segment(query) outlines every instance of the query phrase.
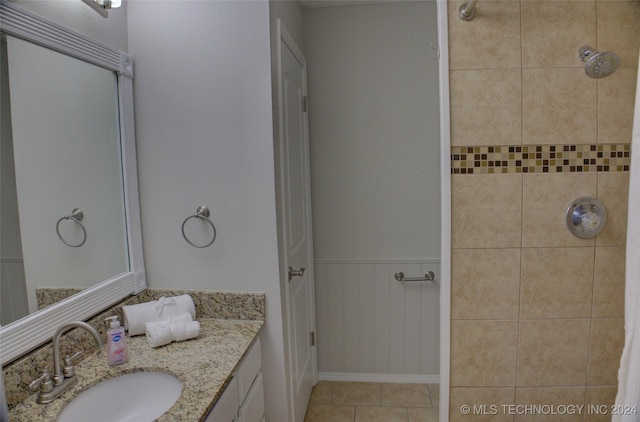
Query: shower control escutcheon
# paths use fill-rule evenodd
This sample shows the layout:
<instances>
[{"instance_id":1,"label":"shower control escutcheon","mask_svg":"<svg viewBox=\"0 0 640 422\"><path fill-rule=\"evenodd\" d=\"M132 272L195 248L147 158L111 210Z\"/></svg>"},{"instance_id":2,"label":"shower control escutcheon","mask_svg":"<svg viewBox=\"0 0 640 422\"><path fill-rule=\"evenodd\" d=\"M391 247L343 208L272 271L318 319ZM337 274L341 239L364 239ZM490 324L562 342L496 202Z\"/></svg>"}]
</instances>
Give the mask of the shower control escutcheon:
<instances>
[{"instance_id":1,"label":"shower control escutcheon","mask_svg":"<svg viewBox=\"0 0 640 422\"><path fill-rule=\"evenodd\" d=\"M302 267L296 270L297 269L294 269L290 266L288 269L288 277L289 281L291 281L293 277L302 277L306 269L307 268Z\"/></svg>"}]
</instances>

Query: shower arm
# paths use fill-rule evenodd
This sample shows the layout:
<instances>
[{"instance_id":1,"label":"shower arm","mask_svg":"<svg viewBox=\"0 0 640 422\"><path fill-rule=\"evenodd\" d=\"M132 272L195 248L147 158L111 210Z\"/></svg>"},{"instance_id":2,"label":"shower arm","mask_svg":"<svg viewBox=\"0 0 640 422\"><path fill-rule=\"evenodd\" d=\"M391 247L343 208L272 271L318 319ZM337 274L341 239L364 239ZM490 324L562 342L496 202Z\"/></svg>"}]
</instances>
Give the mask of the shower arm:
<instances>
[{"instance_id":1,"label":"shower arm","mask_svg":"<svg viewBox=\"0 0 640 422\"><path fill-rule=\"evenodd\" d=\"M458 15L461 19L465 21L469 21L473 19L476 15L476 11L475 6L478 0L470 0L469 2L461 5L458 10Z\"/></svg>"}]
</instances>

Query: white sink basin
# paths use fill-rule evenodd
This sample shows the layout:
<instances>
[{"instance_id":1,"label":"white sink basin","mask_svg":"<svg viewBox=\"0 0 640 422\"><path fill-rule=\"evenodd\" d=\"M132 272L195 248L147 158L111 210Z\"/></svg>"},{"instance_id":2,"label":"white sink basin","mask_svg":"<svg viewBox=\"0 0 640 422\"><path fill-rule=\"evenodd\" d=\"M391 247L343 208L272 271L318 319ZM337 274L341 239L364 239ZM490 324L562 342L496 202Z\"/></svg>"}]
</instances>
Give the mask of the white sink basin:
<instances>
[{"instance_id":1,"label":"white sink basin","mask_svg":"<svg viewBox=\"0 0 640 422\"><path fill-rule=\"evenodd\" d=\"M180 396L182 389L180 381L170 374L159 372L135 372L104 380L80 394L65 407L58 418L58 422L76 422L80 421L103 422L116 422L133 421L138 422L153 421L170 409Z\"/></svg>"}]
</instances>

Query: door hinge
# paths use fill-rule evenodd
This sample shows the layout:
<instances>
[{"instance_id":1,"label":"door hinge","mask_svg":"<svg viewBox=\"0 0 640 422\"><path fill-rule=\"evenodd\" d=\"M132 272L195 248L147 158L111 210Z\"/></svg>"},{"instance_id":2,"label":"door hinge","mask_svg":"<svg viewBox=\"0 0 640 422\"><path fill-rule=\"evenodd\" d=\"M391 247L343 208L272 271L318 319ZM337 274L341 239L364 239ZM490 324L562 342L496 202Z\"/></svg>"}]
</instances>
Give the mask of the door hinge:
<instances>
[{"instance_id":1,"label":"door hinge","mask_svg":"<svg viewBox=\"0 0 640 422\"><path fill-rule=\"evenodd\" d=\"M306 94L303 98L302 111L304 112L308 112L308 97Z\"/></svg>"},{"instance_id":2,"label":"door hinge","mask_svg":"<svg viewBox=\"0 0 640 422\"><path fill-rule=\"evenodd\" d=\"M313 332L310 332L310 342L311 346L315 346L315 331L311 331Z\"/></svg>"}]
</instances>

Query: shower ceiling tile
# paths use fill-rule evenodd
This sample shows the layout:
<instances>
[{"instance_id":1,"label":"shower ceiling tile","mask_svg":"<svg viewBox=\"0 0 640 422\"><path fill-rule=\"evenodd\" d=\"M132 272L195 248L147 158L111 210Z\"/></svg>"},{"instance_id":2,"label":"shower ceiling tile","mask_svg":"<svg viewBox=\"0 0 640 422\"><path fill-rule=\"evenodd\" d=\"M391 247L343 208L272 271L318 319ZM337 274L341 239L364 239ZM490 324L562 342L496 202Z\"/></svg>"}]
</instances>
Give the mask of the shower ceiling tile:
<instances>
[{"instance_id":1,"label":"shower ceiling tile","mask_svg":"<svg viewBox=\"0 0 640 422\"><path fill-rule=\"evenodd\" d=\"M465 1L449 1L448 9L450 69L455 70L464 69L521 68L520 2L516 1L486 1L476 7L477 14L471 23L459 19L457 12L459 7Z\"/></svg>"},{"instance_id":2,"label":"shower ceiling tile","mask_svg":"<svg viewBox=\"0 0 640 422\"><path fill-rule=\"evenodd\" d=\"M598 173L598 181L597 198L602 202L607 210L607 223L603 230L596 238L596 246L626 246L626 240L628 205L629 179L629 172L617 172L615 173Z\"/></svg>"},{"instance_id":3,"label":"shower ceiling tile","mask_svg":"<svg viewBox=\"0 0 640 422\"><path fill-rule=\"evenodd\" d=\"M597 137L597 94L597 81L586 76L582 68L552 68L548 69L523 69L523 144L587 144L596 143Z\"/></svg>"},{"instance_id":4,"label":"shower ceiling tile","mask_svg":"<svg viewBox=\"0 0 640 422\"><path fill-rule=\"evenodd\" d=\"M451 129L451 143L458 146L467 145L522 145L522 96L521 71L517 69L494 69L492 70L476 70L450 71Z\"/></svg>"},{"instance_id":5,"label":"shower ceiling tile","mask_svg":"<svg viewBox=\"0 0 640 422\"><path fill-rule=\"evenodd\" d=\"M451 313L452 319L517 319L519 310L520 266L520 248L510 248L508 249L456 249L452 250L451 266L452 270L451 279L452 288Z\"/></svg>"},{"instance_id":6,"label":"shower ceiling tile","mask_svg":"<svg viewBox=\"0 0 640 422\"><path fill-rule=\"evenodd\" d=\"M596 0L584 1L522 1L522 58L524 68L559 67L579 67L583 69L584 65L577 57L577 49L583 45L595 45L596 37L594 29L596 25Z\"/></svg>"},{"instance_id":7,"label":"shower ceiling tile","mask_svg":"<svg viewBox=\"0 0 640 422\"><path fill-rule=\"evenodd\" d=\"M596 197L597 172L582 173L524 174L523 191L523 214L522 247L529 247L594 246L594 239L581 239L572 235L567 228L565 222L565 212L573 200L583 196Z\"/></svg>"},{"instance_id":8,"label":"shower ceiling tile","mask_svg":"<svg viewBox=\"0 0 640 422\"><path fill-rule=\"evenodd\" d=\"M517 386L559 386L584 385L586 380L588 362L590 319L546 319L542 320L521 320L520 325L517 378Z\"/></svg>"},{"instance_id":9,"label":"shower ceiling tile","mask_svg":"<svg viewBox=\"0 0 640 422\"><path fill-rule=\"evenodd\" d=\"M632 136L633 120L637 75L637 68L620 68L613 74L605 78L598 80L598 143L630 143Z\"/></svg>"},{"instance_id":10,"label":"shower ceiling tile","mask_svg":"<svg viewBox=\"0 0 640 422\"><path fill-rule=\"evenodd\" d=\"M594 252L593 248L523 248L522 253L522 277L520 293L520 317L524 319L539 318L591 318L593 282Z\"/></svg>"},{"instance_id":11,"label":"shower ceiling tile","mask_svg":"<svg viewBox=\"0 0 640 422\"><path fill-rule=\"evenodd\" d=\"M636 0L629 1L598 1L597 18L597 25L598 39L597 48L601 51L614 51L620 56L623 67L636 67L638 64L638 53L640 45L640 2Z\"/></svg>"}]
</instances>

